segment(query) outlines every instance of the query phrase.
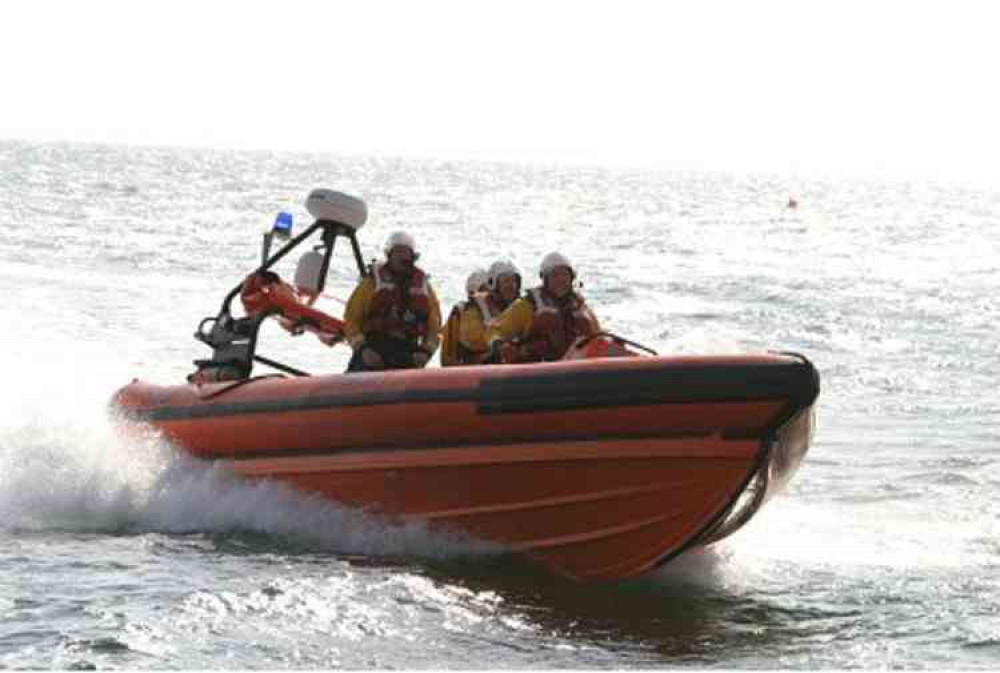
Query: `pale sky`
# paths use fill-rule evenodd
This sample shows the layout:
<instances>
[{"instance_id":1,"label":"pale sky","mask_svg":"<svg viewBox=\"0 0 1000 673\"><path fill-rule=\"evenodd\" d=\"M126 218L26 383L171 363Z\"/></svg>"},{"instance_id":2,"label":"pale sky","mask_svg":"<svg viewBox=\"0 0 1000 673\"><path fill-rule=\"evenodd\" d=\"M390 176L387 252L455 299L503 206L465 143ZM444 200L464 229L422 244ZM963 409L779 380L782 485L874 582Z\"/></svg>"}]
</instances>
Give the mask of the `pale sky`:
<instances>
[{"instance_id":1,"label":"pale sky","mask_svg":"<svg viewBox=\"0 0 1000 673\"><path fill-rule=\"evenodd\" d=\"M103 141L129 144L312 150L331 153L589 163L623 166L813 174L897 174L994 183L1000 172L1000 12L984 1L709 1L653 2L485 1L481 2L189 1L77 2L4 0L0 5L0 139Z\"/></svg>"}]
</instances>

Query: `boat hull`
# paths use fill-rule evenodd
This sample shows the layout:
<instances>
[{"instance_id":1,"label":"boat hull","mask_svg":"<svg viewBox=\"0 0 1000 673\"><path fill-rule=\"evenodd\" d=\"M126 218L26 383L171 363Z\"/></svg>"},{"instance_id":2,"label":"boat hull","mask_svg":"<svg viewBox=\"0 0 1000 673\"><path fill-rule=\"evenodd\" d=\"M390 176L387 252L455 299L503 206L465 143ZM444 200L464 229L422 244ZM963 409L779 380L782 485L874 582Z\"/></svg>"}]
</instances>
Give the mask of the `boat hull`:
<instances>
[{"instance_id":1,"label":"boat hull","mask_svg":"<svg viewBox=\"0 0 1000 673\"><path fill-rule=\"evenodd\" d=\"M164 387L135 382L118 392L114 404L132 417L148 422L193 455L218 461L244 477L274 479L336 501L401 519L417 519L501 544L567 576L586 581L617 580L642 574L691 547L716 542L741 527L793 475L806 451L812 434L812 405L818 393L818 376L810 363L797 355L619 358L521 366L465 368L298 378L260 378L237 383Z\"/></svg>"}]
</instances>

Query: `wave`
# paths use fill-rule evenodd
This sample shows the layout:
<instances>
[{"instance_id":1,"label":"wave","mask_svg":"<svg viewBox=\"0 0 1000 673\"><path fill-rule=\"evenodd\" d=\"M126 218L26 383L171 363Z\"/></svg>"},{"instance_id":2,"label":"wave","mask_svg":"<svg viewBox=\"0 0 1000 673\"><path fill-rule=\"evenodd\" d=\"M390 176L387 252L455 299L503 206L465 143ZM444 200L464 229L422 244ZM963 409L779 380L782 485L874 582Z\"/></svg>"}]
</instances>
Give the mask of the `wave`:
<instances>
[{"instance_id":1,"label":"wave","mask_svg":"<svg viewBox=\"0 0 1000 673\"><path fill-rule=\"evenodd\" d=\"M126 380L112 355L101 346L59 344L61 356L44 360L29 357L25 361L46 362L23 387L0 392L0 405L14 412L0 421L0 532L79 532L116 534L222 534L261 533L316 551L351 554L445 558L496 553L496 546L428 529L420 523L400 524L293 490L271 481L246 481L213 464L191 458L149 429L133 428L127 434L109 413L107 403L113 391Z\"/></svg>"}]
</instances>

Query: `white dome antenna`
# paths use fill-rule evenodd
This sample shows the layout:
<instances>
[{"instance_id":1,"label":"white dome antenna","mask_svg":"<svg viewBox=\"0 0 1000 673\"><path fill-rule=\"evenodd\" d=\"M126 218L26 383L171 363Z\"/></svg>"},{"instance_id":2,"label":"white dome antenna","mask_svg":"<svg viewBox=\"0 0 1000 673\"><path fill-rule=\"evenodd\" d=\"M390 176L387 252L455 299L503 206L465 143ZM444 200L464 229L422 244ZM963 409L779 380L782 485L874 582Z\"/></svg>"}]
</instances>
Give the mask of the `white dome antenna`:
<instances>
[{"instance_id":1,"label":"white dome antenna","mask_svg":"<svg viewBox=\"0 0 1000 673\"><path fill-rule=\"evenodd\" d=\"M347 194L327 189L315 189L309 195L305 204L308 211L316 220L320 220L336 222L356 231L364 225L367 219L367 207L364 201L360 199Z\"/></svg>"}]
</instances>

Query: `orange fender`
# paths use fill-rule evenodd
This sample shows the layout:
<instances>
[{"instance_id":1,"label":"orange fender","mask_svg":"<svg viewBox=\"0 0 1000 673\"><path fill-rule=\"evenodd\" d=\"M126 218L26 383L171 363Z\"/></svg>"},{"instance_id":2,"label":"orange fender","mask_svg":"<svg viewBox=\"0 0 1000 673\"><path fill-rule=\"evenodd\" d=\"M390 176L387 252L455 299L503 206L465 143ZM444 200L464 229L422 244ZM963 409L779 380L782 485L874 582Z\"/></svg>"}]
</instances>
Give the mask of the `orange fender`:
<instances>
[{"instance_id":1,"label":"orange fender","mask_svg":"<svg viewBox=\"0 0 1000 673\"><path fill-rule=\"evenodd\" d=\"M342 338L344 326L343 321L324 312L306 305L302 302L294 288L280 279L275 273L267 271L253 274L245 280L241 292L241 300L249 318L275 308L282 317L282 324L291 331L301 328L318 334L324 342L332 343Z\"/></svg>"},{"instance_id":2,"label":"orange fender","mask_svg":"<svg viewBox=\"0 0 1000 673\"><path fill-rule=\"evenodd\" d=\"M571 360L610 357L635 357L639 355L629 350L621 343L611 338L603 336L599 336L589 340L581 346L577 344L585 340L580 340L570 348L564 356L563 360Z\"/></svg>"}]
</instances>

